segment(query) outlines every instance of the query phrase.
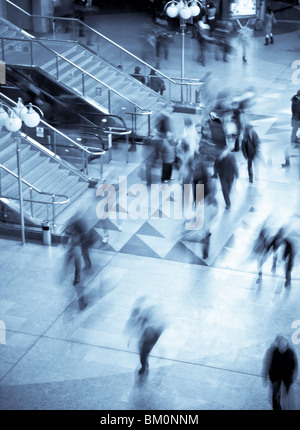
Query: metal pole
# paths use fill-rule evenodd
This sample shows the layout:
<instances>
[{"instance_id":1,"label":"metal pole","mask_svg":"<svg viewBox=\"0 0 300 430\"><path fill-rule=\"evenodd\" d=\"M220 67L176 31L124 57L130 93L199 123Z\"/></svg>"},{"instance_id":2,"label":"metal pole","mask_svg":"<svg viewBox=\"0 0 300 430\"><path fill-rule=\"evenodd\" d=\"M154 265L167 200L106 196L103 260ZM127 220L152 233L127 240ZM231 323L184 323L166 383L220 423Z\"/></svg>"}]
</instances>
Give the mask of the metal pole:
<instances>
[{"instance_id":1,"label":"metal pole","mask_svg":"<svg viewBox=\"0 0 300 430\"><path fill-rule=\"evenodd\" d=\"M183 102L183 90L184 72L185 65L184 65L185 47L185 20L182 18L180 18L181 24L182 45L181 60L181 102Z\"/></svg>"},{"instance_id":2,"label":"metal pole","mask_svg":"<svg viewBox=\"0 0 300 430\"><path fill-rule=\"evenodd\" d=\"M21 226L22 244L25 245L25 228L24 217L23 196L22 177L21 164L20 153L21 149L19 145L21 141L20 133L19 131L16 137L16 148L17 160L18 176L19 190L19 194L20 212Z\"/></svg>"}]
</instances>

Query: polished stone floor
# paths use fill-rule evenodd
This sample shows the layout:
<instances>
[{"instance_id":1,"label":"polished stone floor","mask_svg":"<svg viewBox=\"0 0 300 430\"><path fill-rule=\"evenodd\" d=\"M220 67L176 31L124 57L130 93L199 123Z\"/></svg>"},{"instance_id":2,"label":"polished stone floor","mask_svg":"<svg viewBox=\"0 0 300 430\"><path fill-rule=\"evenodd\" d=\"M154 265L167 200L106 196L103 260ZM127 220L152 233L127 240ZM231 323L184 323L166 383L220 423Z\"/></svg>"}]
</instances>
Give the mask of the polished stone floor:
<instances>
[{"instance_id":1,"label":"polished stone floor","mask_svg":"<svg viewBox=\"0 0 300 430\"><path fill-rule=\"evenodd\" d=\"M262 363L265 352L279 332L289 338L300 358L296 332L299 323L300 281L299 258L297 254L290 287L284 287L283 266L279 266L276 274L272 275L270 258L265 265L262 285L256 284L256 263L251 256L251 247L261 225L268 216L272 216L274 230L287 223L292 239L299 250L300 213L299 198L299 151L292 148L290 169L282 169L285 144L290 141L290 99L300 87L299 79L295 83L293 62L299 58L299 27L291 30L287 24L278 22L278 34L274 28L275 45L265 47L263 34L256 34L251 41L247 65L243 65L239 51L226 63L215 61L213 52L209 52L206 68L195 61L194 40L186 37L186 73L193 77L201 77L210 69L219 85L241 88L254 84L257 99L248 116L262 140L262 160L253 184L248 181L246 163L241 153L236 153L240 176L233 191L231 209L226 211L220 186L217 181L219 210L212 228L211 251L208 258L203 260L200 241L183 240L181 221L164 219L122 220L120 226L113 218L107 223L108 241L103 244L104 230L96 215L97 198L93 193L86 203L86 215L98 238L91 251L92 270L85 272L79 286L73 287L73 266L66 266L64 260L67 249L62 245L46 246L28 242L24 245L17 241L1 239L0 280L0 410L7 410L233 410L272 410L269 391L262 374ZM163 322L165 328L149 358L149 372L143 379L138 376L139 356L135 337L131 340L126 325L136 300L143 296L155 307L158 320ZM129 185L139 182L139 169L149 150L139 145L136 152L129 154L129 163L125 162L125 149L120 145L112 151L112 162L103 164L105 181L117 185L120 176L126 177ZM148 16L127 15L90 17L92 25L97 19L102 32L119 43L124 26L123 45L129 49L132 38L130 32L134 22L144 23ZM298 378L291 390L289 409L300 410L300 386ZM165 72L176 73L175 54L165 66ZM85 297L87 308L79 309L78 295ZM176 113L175 117L178 128L182 126L184 115ZM174 51L180 53L180 38L174 42Z\"/></svg>"}]
</instances>

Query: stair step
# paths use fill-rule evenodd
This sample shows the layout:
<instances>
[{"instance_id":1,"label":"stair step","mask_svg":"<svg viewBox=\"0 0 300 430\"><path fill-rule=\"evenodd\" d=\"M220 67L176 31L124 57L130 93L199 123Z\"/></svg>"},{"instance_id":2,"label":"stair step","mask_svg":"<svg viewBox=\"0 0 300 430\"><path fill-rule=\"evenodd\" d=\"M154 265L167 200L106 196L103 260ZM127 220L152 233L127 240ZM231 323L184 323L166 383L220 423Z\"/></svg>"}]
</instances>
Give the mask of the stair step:
<instances>
[{"instance_id":1,"label":"stair step","mask_svg":"<svg viewBox=\"0 0 300 430\"><path fill-rule=\"evenodd\" d=\"M3 164L9 169L13 171L17 168L17 162L16 147L13 148L14 144L13 146L9 148L5 151L1 152L1 156L2 164ZM22 162L26 160L30 155L30 149L31 148L27 147L21 150L21 156Z\"/></svg>"},{"instance_id":2,"label":"stair step","mask_svg":"<svg viewBox=\"0 0 300 430\"><path fill-rule=\"evenodd\" d=\"M41 190L43 190L43 185L45 180L47 181L51 174L55 174L59 169L59 165L50 162L49 158L44 157L44 159L36 166L25 176L24 177L27 181L37 188Z\"/></svg>"},{"instance_id":3,"label":"stair step","mask_svg":"<svg viewBox=\"0 0 300 430\"><path fill-rule=\"evenodd\" d=\"M5 132L1 131L0 138L0 151L4 148L8 146L10 141L13 142L12 134L9 132Z\"/></svg>"},{"instance_id":4,"label":"stair step","mask_svg":"<svg viewBox=\"0 0 300 430\"><path fill-rule=\"evenodd\" d=\"M73 46L66 51L67 50L62 50L62 52L58 52L60 50L56 48L58 47L56 46L55 45L55 49L51 48L51 46L50 45L50 49L52 49L55 51L61 54L62 56L67 57L67 55L75 50L76 50L76 45L75 47ZM47 62L43 65L43 70L45 70L49 68L52 68L53 64L55 67L56 63L56 58L53 58ZM46 45L48 45L47 42Z\"/></svg>"},{"instance_id":5,"label":"stair step","mask_svg":"<svg viewBox=\"0 0 300 430\"><path fill-rule=\"evenodd\" d=\"M22 172L22 177L26 176L27 172L34 168L40 160L39 159L40 155L41 154L32 152L30 157L25 161L24 162L24 158L21 162ZM11 164L9 168L10 168L10 170L17 174L18 172L17 165L17 161L15 160L13 160L14 164Z\"/></svg>"},{"instance_id":6,"label":"stair step","mask_svg":"<svg viewBox=\"0 0 300 430\"><path fill-rule=\"evenodd\" d=\"M66 179L70 176L68 171L62 169L55 172L55 171L50 173L49 176L45 177L40 186L41 191L48 192L55 194L61 194L61 187Z\"/></svg>"},{"instance_id":7,"label":"stair step","mask_svg":"<svg viewBox=\"0 0 300 430\"><path fill-rule=\"evenodd\" d=\"M1 150L0 155L0 159L2 164L3 164L8 160L13 157L16 157L16 151L14 142L10 142L10 145Z\"/></svg>"},{"instance_id":8,"label":"stair step","mask_svg":"<svg viewBox=\"0 0 300 430\"><path fill-rule=\"evenodd\" d=\"M82 82L82 74L83 73L78 70L77 69L73 75L71 71L68 71L64 73L59 75L59 79L61 82L65 82L69 87L76 88L80 88L81 90ZM97 71L97 65L93 65L86 69L85 70L94 77L94 71ZM97 85L102 85L87 75L85 77L85 81L91 82L91 83L94 87Z\"/></svg>"},{"instance_id":9,"label":"stair step","mask_svg":"<svg viewBox=\"0 0 300 430\"><path fill-rule=\"evenodd\" d=\"M47 40L44 42L42 43L46 44L46 46L62 55L63 56L67 58L75 52L77 52L78 48L77 44L75 43L70 43L72 44L62 42ZM67 45L67 49L66 47Z\"/></svg>"},{"instance_id":10,"label":"stair step","mask_svg":"<svg viewBox=\"0 0 300 430\"><path fill-rule=\"evenodd\" d=\"M61 54L64 56L68 59L82 68L88 67L89 63L90 65L92 64L91 57L83 57L82 53L76 53L75 51L75 55L71 56L72 55L67 55ZM61 59L59 61L59 79L61 80L66 76L68 76L71 70L77 70L65 60ZM46 72L53 76L56 76L56 63L55 58L44 65L42 67ZM80 72L78 69L78 73Z\"/></svg>"}]
</instances>

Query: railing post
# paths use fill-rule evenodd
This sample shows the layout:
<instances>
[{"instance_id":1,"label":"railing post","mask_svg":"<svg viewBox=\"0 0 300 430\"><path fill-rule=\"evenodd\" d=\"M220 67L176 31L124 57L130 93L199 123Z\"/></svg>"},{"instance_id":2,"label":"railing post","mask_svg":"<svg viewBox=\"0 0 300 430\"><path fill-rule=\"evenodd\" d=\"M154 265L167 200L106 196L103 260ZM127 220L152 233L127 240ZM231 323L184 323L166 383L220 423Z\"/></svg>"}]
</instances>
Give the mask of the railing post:
<instances>
[{"instance_id":1,"label":"railing post","mask_svg":"<svg viewBox=\"0 0 300 430\"><path fill-rule=\"evenodd\" d=\"M134 119L134 133L136 137L137 123L137 116L136 114L137 110L135 105L134 110L134 114L135 112Z\"/></svg>"},{"instance_id":2,"label":"railing post","mask_svg":"<svg viewBox=\"0 0 300 430\"><path fill-rule=\"evenodd\" d=\"M150 134L151 128L151 115L149 112L148 117L148 137L150 137L151 133Z\"/></svg>"},{"instance_id":3,"label":"railing post","mask_svg":"<svg viewBox=\"0 0 300 430\"><path fill-rule=\"evenodd\" d=\"M57 150L56 139L56 134L57 133L53 132L53 151L56 157L57 154Z\"/></svg>"},{"instance_id":4,"label":"railing post","mask_svg":"<svg viewBox=\"0 0 300 430\"><path fill-rule=\"evenodd\" d=\"M123 53L121 49L120 54L120 62L121 68L123 71Z\"/></svg>"},{"instance_id":5,"label":"railing post","mask_svg":"<svg viewBox=\"0 0 300 430\"><path fill-rule=\"evenodd\" d=\"M20 145L21 142L20 131L19 131L15 138L16 142L16 150L17 160L18 176L19 196L21 226L22 244L25 245L25 225L24 214L23 197L23 193L21 163L21 158L20 160L21 154L20 155L21 150Z\"/></svg>"},{"instance_id":6,"label":"railing post","mask_svg":"<svg viewBox=\"0 0 300 430\"><path fill-rule=\"evenodd\" d=\"M126 134L126 165L129 161L129 150L128 152L129 146L129 136L130 135Z\"/></svg>"},{"instance_id":7,"label":"railing post","mask_svg":"<svg viewBox=\"0 0 300 430\"><path fill-rule=\"evenodd\" d=\"M52 21L52 27L53 37L55 40L56 36L56 21L54 18Z\"/></svg>"},{"instance_id":8,"label":"railing post","mask_svg":"<svg viewBox=\"0 0 300 430\"><path fill-rule=\"evenodd\" d=\"M72 40L75 41L76 40L75 31L75 23L73 19L72 22L72 37L73 35Z\"/></svg>"},{"instance_id":9,"label":"railing post","mask_svg":"<svg viewBox=\"0 0 300 430\"><path fill-rule=\"evenodd\" d=\"M82 93L85 98L85 75L83 71L82 73Z\"/></svg>"},{"instance_id":10,"label":"railing post","mask_svg":"<svg viewBox=\"0 0 300 430\"><path fill-rule=\"evenodd\" d=\"M30 41L30 53L31 63L31 67L34 67L33 54L33 43L34 42Z\"/></svg>"},{"instance_id":11,"label":"railing post","mask_svg":"<svg viewBox=\"0 0 300 430\"><path fill-rule=\"evenodd\" d=\"M108 144L109 158L109 162L113 161L112 160L112 135L110 132L108 135Z\"/></svg>"},{"instance_id":12,"label":"railing post","mask_svg":"<svg viewBox=\"0 0 300 430\"><path fill-rule=\"evenodd\" d=\"M54 205L55 199L55 195L52 195L52 221L54 225L55 223L55 203Z\"/></svg>"},{"instance_id":13,"label":"railing post","mask_svg":"<svg viewBox=\"0 0 300 430\"><path fill-rule=\"evenodd\" d=\"M59 80L59 62L58 64L59 58L57 54L56 57L56 79Z\"/></svg>"},{"instance_id":14,"label":"railing post","mask_svg":"<svg viewBox=\"0 0 300 430\"><path fill-rule=\"evenodd\" d=\"M85 174L88 175L88 159L87 154L84 150L82 153L83 157L83 160L84 166L83 166Z\"/></svg>"},{"instance_id":15,"label":"railing post","mask_svg":"<svg viewBox=\"0 0 300 430\"><path fill-rule=\"evenodd\" d=\"M100 180L102 180L103 176L103 158L101 154L100 156Z\"/></svg>"},{"instance_id":16,"label":"railing post","mask_svg":"<svg viewBox=\"0 0 300 430\"><path fill-rule=\"evenodd\" d=\"M4 40L2 37L1 41L2 51L2 61L5 62L4 47Z\"/></svg>"},{"instance_id":17,"label":"railing post","mask_svg":"<svg viewBox=\"0 0 300 430\"><path fill-rule=\"evenodd\" d=\"M30 187L30 205L31 213L31 217L33 217L33 200L32 187Z\"/></svg>"},{"instance_id":18,"label":"railing post","mask_svg":"<svg viewBox=\"0 0 300 430\"><path fill-rule=\"evenodd\" d=\"M110 90L108 90L108 108L109 114L111 111L111 97Z\"/></svg>"}]
</instances>

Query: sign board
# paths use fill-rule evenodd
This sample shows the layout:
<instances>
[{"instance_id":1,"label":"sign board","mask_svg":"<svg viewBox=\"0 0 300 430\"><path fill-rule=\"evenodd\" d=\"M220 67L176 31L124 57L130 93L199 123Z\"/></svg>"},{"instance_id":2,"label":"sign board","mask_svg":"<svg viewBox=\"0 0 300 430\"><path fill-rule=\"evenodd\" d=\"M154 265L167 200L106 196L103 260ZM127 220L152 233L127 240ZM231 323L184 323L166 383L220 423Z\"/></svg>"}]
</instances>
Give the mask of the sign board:
<instances>
[{"instance_id":1,"label":"sign board","mask_svg":"<svg viewBox=\"0 0 300 430\"><path fill-rule=\"evenodd\" d=\"M39 137L44 137L44 128L40 127L36 127L36 136Z\"/></svg>"},{"instance_id":2,"label":"sign board","mask_svg":"<svg viewBox=\"0 0 300 430\"><path fill-rule=\"evenodd\" d=\"M233 1L229 3L229 14L231 19L248 18L255 18L257 15L257 0L233 0Z\"/></svg>"}]
</instances>

